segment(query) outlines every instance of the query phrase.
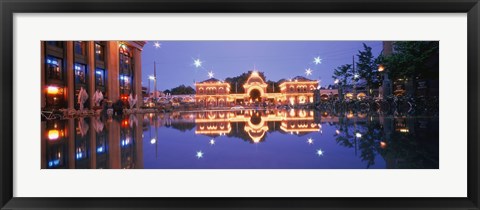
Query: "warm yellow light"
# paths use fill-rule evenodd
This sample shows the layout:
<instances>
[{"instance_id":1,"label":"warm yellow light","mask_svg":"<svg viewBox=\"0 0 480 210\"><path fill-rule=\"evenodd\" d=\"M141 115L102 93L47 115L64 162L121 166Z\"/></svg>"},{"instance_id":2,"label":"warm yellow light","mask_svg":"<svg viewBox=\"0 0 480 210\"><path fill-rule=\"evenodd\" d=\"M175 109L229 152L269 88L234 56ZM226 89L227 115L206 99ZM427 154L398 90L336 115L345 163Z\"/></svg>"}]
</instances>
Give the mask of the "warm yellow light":
<instances>
[{"instance_id":1,"label":"warm yellow light","mask_svg":"<svg viewBox=\"0 0 480 210\"><path fill-rule=\"evenodd\" d=\"M355 115L351 112L347 114L347 118L353 118L354 116Z\"/></svg>"},{"instance_id":2,"label":"warm yellow light","mask_svg":"<svg viewBox=\"0 0 480 210\"><path fill-rule=\"evenodd\" d=\"M387 147L387 143L382 141L380 142L380 146L383 150L384 149Z\"/></svg>"},{"instance_id":3,"label":"warm yellow light","mask_svg":"<svg viewBox=\"0 0 480 210\"><path fill-rule=\"evenodd\" d=\"M345 98L352 99L353 98L353 94L351 93L347 93L345 96Z\"/></svg>"},{"instance_id":4,"label":"warm yellow light","mask_svg":"<svg viewBox=\"0 0 480 210\"><path fill-rule=\"evenodd\" d=\"M49 140L57 140L59 137L59 131L57 130L49 130L48 135Z\"/></svg>"},{"instance_id":5,"label":"warm yellow light","mask_svg":"<svg viewBox=\"0 0 480 210\"><path fill-rule=\"evenodd\" d=\"M384 70L384 66L383 65L379 65L378 70L379 72L383 72Z\"/></svg>"},{"instance_id":6,"label":"warm yellow light","mask_svg":"<svg viewBox=\"0 0 480 210\"><path fill-rule=\"evenodd\" d=\"M294 109L290 109L289 115L290 117L294 117L295 115L295 110Z\"/></svg>"},{"instance_id":7,"label":"warm yellow light","mask_svg":"<svg viewBox=\"0 0 480 210\"><path fill-rule=\"evenodd\" d=\"M47 93L50 94L58 94L59 92L59 88L54 86L49 86L47 89Z\"/></svg>"},{"instance_id":8,"label":"warm yellow light","mask_svg":"<svg viewBox=\"0 0 480 210\"><path fill-rule=\"evenodd\" d=\"M408 133L409 131L409 129L403 128L398 130L403 133Z\"/></svg>"}]
</instances>

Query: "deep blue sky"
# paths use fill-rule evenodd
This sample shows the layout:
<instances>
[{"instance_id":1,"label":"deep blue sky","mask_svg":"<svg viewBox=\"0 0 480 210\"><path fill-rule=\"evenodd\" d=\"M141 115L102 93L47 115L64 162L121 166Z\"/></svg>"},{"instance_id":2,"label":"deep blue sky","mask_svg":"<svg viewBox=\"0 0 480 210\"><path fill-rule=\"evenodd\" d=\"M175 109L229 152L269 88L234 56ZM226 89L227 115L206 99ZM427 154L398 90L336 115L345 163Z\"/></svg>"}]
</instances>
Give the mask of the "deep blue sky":
<instances>
[{"instance_id":1,"label":"deep blue sky","mask_svg":"<svg viewBox=\"0 0 480 210\"><path fill-rule=\"evenodd\" d=\"M182 84L193 86L193 81L202 81L208 79L208 71L213 71L215 78L222 80L228 77L237 76L254 68L264 73L268 80L276 81L305 75L305 70L310 67L314 72L307 78L321 80L322 87L333 83L332 73L335 68L341 65L352 63L352 56L358 54L358 50L363 50L362 42L371 47L374 55L378 56L382 49L382 42L378 41L254 41L157 41L162 45L158 49L154 47L155 41L150 41L143 47L142 58L142 81L144 87L148 87L148 76L153 74L153 60L157 62L157 90L163 90L172 88ZM193 63L198 57L202 62L202 67L196 68ZM321 64L315 65L313 61L318 55L322 60ZM153 91L153 81L151 87Z\"/></svg>"}]
</instances>

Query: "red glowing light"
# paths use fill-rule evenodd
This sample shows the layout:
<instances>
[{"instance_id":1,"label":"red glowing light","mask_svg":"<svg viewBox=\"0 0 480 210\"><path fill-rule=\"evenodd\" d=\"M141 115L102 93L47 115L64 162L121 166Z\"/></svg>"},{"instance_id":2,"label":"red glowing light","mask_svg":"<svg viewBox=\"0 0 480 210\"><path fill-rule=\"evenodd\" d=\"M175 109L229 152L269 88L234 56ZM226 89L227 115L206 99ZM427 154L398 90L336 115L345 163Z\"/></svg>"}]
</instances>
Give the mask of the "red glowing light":
<instances>
[{"instance_id":1,"label":"red glowing light","mask_svg":"<svg viewBox=\"0 0 480 210\"><path fill-rule=\"evenodd\" d=\"M122 124L123 127L127 127L129 125L128 120L123 120L121 124Z\"/></svg>"}]
</instances>

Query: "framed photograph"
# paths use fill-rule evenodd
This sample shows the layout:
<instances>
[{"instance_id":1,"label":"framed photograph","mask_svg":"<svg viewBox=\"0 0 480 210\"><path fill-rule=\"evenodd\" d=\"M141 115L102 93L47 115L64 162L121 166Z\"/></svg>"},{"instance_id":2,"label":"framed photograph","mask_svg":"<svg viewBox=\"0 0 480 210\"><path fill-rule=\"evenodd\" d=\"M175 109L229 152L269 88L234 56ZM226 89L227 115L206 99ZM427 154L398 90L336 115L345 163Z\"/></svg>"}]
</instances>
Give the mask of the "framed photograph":
<instances>
[{"instance_id":1,"label":"framed photograph","mask_svg":"<svg viewBox=\"0 0 480 210\"><path fill-rule=\"evenodd\" d=\"M1 209L104 208L153 209L266 209L277 208L300 209L314 208L323 209L478 209L478 114L479 0L457 1L330 1L257 1L253 2L189 1L107 1L75 2L42 1L2 1L1 63L2 67L1 192Z\"/></svg>"}]
</instances>

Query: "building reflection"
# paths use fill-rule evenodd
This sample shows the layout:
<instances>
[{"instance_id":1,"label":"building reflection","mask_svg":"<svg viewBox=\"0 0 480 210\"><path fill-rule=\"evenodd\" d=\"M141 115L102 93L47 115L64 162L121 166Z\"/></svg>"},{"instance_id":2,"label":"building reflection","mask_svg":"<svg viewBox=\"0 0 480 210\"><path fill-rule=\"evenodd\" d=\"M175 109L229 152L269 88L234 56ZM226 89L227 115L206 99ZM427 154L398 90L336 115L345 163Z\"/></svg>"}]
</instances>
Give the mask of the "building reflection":
<instances>
[{"instance_id":1,"label":"building reflection","mask_svg":"<svg viewBox=\"0 0 480 210\"><path fill-rule=\"evenodd\" d=\"M362 113L356 113L356 117L354 113L345 113L339 115L339 121L335 125L337 129L334 135L338 144L345 147L353 148L356 156L366 163L366 169L375 164L375 158L379 156L386 161L386 168L421 168L426 169L439 167L439 140L439 126L438 117L416 117L404 115L384 115L373 113L366 115Z\"/></svg>"},{"instance_id":2,"label":"building reflection","mask_svg":"<svg viewBox=\"0 0 480 210\"><path fill-rule=\"evenodd\" d=\"M115 169L120 169L143 168L143 156L138 154L142 154L142 145L143 121L136 120L141 116L130 115L124 118L106 120L95 117L82 118L63 120L42 121L42 160L41 169L100 169L104 168Z\"/></svg>"},{"instance_id":3,"label":"building reflection","mask_svg":"<svg viewBox=\"0 0 480 210\"><path fill-rule=\"evenodd\" d=\"M143 168L143 132L150 132L150 139L146 142L157 145L158 129L162 127L195 133L191 138L199 138L199 135L214 138L222 136L237 138L253 144L276 140L268 137L270 133L276 132L287 135L301 136L313 133L317 135L328 135L320 138L333 139L337 145L347 148L365 164L365 168L370 168L380 158L386 162L386 168L438 168L439 128L438 117L416 117L404 115L386 115L375 113L366 113L350 111L339 113L322 112L305 109L275 109L271 110L241 110L161 113L140 115L132 115L116 119L104 119L93 117L64 120L42 121L42 169L128 169ZM328 129L328 133L322 133L322 125L333 129Z\"/></svg>"},{"instance_id":4,"label":"building reflection","mask_svg":"<svg viewBox=\"0 0 480 210\"><path fill-rule=\"evenodd\" d=\"M276 109L272 110L251 110L229 111L213 111L196 113L195 121L196 127L195 134L201 134L214 137L224 135L239 137L253 143L258 143L264 141L268 132L275 131L300 135L307 133L320 131L320 126L315 121L315 115L313 110L308 111L303 109L294 110L294 109L287 110L283 109Z\"/></svg>"},{"instance_id":5,"label":"building reflection","mask_svg":"<svg viewBox=\"0 0 480 210\"><path fill-rule=\"evenodd\" d=\"M44 131L42 137L42 157L46 159L44 162L42 159L42 168L68 168L68 156L67 158L68 144L67 144L69 137L68 128L68 124L65 123L65 121L49 121L45 122L42 122L42 131Z\"/></svg>"}]
</instances>

